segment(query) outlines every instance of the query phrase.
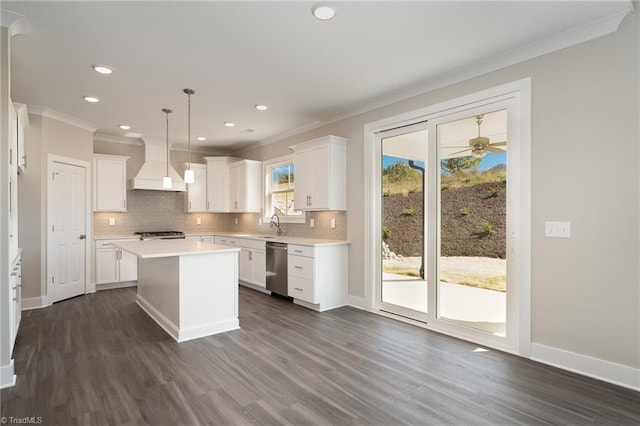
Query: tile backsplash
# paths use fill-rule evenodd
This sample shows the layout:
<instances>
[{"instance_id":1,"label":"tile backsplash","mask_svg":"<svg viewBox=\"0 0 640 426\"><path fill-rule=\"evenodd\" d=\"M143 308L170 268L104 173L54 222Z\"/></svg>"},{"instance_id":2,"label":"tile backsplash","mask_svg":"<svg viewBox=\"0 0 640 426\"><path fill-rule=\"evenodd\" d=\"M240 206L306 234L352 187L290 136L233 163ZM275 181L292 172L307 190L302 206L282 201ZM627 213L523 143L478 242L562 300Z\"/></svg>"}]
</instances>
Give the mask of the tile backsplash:
<instances>
[{"instance_id":1,"label":"tile backsplash","mask_svg":"<svg viewBox=\"0 0 640 426\"><path fill-rule=\"evenodd\" d=\"M175 230L191 234L217 232L240 232L270 234L275 233L274 229L269 227L269 222L259 225L260 213L185 213L185 193L160 191L132 190L127 193L128 213L114 213L106 212L94 213L94 235L127 235L137 231ZM342 240L346 239L347 234L346 211L328 211L324 212L306 212L306 223L295 224L291 223L283 224L285 235L294 236ZM315 222L315 226L311 229L310 224L311 217ZM335 228L331 228L331 219L335 219ZM109 222L112 217L115 222L114 226L110 226ZM201 224L196 224L199 217Z\"/></svg>"}]
</instances>

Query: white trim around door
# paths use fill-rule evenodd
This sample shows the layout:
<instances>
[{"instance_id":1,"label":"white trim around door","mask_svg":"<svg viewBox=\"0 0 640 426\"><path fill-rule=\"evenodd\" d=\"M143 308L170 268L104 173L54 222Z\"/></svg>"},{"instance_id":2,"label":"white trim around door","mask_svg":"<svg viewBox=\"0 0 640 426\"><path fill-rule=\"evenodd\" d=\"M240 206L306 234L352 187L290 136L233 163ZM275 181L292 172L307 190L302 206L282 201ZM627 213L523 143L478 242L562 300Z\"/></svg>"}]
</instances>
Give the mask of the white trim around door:
<instances>
[{"instance_id":1,"label":"white trim around door","mask_svg":"<svg viewBox=\"0 0 640 426\"><path fill-rule=\"evenodd\" d=\"M51 177L57 164L64 164L84 168L84 212L85 228L84 269L84 294L95 292L95 285L91 279L91 273L92 269L91 264L91 254L93 237L92 228L93 219L92 212L91 177L92 176L91 163L86 161L52 154L48 154L47 159L47 229L46 236L47 260L46 285L47 293L42 299L44 306L51 305L54 301L49 291L49 285L51 281L50 260L50 244L52 240L52 232L51 213L54 207L55 200L53 200L50 176Z\"/></svg>"},{"instance_id":2,"label":"white trim around door","mask_svg":"<svg viewBox=\"0 0 640 426\"><path fill-rule=\"evenodd\" d=\"M481 109L489 105L508 105L515 119L510 125L517 133L518 147L517 164L509 165L518 171L515 179L510 178L510 185L517 185L518 196L517 203L513 208L517 217L510 240L512 260L516 263L511 269L518 283L518 289L513 293L511 318L512 332L509 339L501 341L492 337L485 338L473 333L466 332L463 328L449 326L441 321L420 322L398 316L391 317L426 328L525 357L530 357L531 347L531 297L530 293L531 229L531 81L527 78L431 106L367 124L364 129L364 143L365 203L370 213L365 220L365 301L366 309L387 316L391 315L382 311L376 297L382 277L380 265L380 246L382 227L380 221L381 206L380 193L381 166L380 161L381 150L379 136L380 132L425 121L435 124L452 117Z\"/></svg>"}]
</instances>

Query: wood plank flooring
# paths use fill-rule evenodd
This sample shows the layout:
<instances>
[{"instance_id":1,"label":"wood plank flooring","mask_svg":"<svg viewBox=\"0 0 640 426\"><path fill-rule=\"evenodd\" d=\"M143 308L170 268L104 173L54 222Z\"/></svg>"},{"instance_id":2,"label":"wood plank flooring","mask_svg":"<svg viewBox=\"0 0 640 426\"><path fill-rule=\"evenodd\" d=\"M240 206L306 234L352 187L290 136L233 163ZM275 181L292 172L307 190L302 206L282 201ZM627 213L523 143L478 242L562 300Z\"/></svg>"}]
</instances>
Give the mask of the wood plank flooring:
<instances>
[{"instance_id":1,"label":"wood plank flooring","mask_svg":"<svg viewBox=\"0 0 640 426\"><path fill-rule=\"evenodd\" d=\"M135 304L135 288L102 291L62 302L47 308L24 312L15 351L17 386L1 391L1 415L7 418L42 417L43 424L130 425L196 425L200 424L257 425L541 425L640 425L640 393L495 351L473 352L478 346L348 307L320 314L245 288L240 289L240 330L177 344Z\"/></svg>"}]
</instances>

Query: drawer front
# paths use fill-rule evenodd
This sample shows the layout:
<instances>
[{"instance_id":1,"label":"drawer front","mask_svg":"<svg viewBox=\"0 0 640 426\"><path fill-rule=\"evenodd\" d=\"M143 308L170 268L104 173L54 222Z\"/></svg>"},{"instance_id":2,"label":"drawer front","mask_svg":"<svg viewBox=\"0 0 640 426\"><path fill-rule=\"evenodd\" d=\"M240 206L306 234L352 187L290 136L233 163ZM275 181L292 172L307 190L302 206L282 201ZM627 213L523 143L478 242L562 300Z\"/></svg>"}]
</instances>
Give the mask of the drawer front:
<instances>
[{"instance_id":1,"label":"drawer front","mask_svg":"<svg viewBox=\"0 0 640 426\"><path fill-rule=\"evenodd\" d=\"M311 303L317 303L315 299L313 281L308 279L297 277L292 277L290 276L288 280L288 296L305 301Z\"/></svg>"},{"instance_id":2,"label":"drawer front","mask_svg":"<svg viewBox=\"0 0 640 426\"><path fill-rule=\"evenodd\" d=\"M248 239L241 238L237 240L238 242L238 246L249 249L265 250L266 244L266 242L263 238L262 240Z\"/></svg>"},{"instance_id":3,"label":"drawer front","mask_svg":"<svg viewBox=\"0 0 640 426\"><path fill-rule=\"evenodd\" d=\"M313 281L313 265L315 259L308 257L289 255L287 259L288 261L288 275L308 279Z\"/></svg>"},{"instance_id":4,"label":"drawer front","mask_svg":"<svg viewBox=\"0 0 640 426\"><path fill-rule=\"evenodd\" d=\"M289 244L288 247L288 251L290 255L294 255L310 257L314 257L314 247L312 246L306 246Z\"/></svg>"},{"instance_id":5,"label":"drawer front","mask_svg":"<svg viewBox=\"0 0 640 426\"><path fill-rule=\"evenodd\" d=\"M218 236L217 237L216 235L214 240L216 244L219 244L237 246L238 244L238 240L234 238Z\"/></svg>"},{"instance_id":6,"label":"drawer front","mask_svg":"<svg viewBox=\"0 0 640 426\"><path fill-rule=\"evenodd\" d=\"M115 248L112 243L111 241L107 240L98 240L100 241L96 241L96 247L97 249L110 248Z\"/></svg>"}]
</instances>

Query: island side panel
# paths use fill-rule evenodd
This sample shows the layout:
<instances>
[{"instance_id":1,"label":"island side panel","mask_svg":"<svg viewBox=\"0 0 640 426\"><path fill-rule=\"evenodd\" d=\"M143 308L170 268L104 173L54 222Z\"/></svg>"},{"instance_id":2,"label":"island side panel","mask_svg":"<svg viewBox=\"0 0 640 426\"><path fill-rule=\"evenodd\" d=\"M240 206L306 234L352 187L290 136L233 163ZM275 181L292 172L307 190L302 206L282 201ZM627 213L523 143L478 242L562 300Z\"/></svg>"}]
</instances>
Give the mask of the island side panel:
<instances>
[{"instance_id":1,"label":"island side panel","mask_svg":"<svg viewBox=\"0 0 640 426\"><path fill-rule=\"evenodd\" d=\"M184 341L232 330L239 329L238 310L238 250L218 253L193 255L180 257L179 279L180 319L179 323L180 333L178 341Z\"/></svg>"},{"instance_id":2,"label":"island side panel","mask_svg":"<svg viewBox=\"0 0 640 426\"><path fill-rule=\"evenodd\" d=\"M179 306L179 257L162 257L160 258L139 259L139 274L137 292L137 303L168 333L175 339L178 340L180 323Z\"/></svg>"}]
</instances>

